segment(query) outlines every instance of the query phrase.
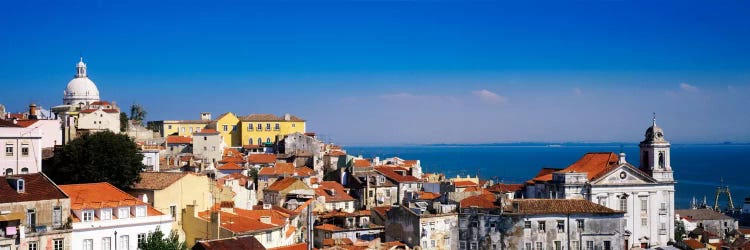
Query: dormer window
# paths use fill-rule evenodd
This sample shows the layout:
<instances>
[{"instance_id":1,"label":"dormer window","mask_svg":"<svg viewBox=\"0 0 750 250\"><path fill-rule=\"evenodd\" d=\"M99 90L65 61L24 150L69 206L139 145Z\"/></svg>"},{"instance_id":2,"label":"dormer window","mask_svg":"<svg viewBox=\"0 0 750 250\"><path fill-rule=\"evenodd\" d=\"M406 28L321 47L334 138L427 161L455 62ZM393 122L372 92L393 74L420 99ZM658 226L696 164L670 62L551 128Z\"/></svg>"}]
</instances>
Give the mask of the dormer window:
<instances>
[{"instance_id":1,"label":"dormer window","mask_svg":"<svg viewBox=\"0 0 750 250\"><path fill-rule=\"evenodd\" d=\"M94 217L94 211L92 210L83 210L82 213L82 221L84 222L88 222L93 221Z\"/></svg>"},{"instance_id":2,"label":"dormer window","mask_svg":"<svg viewBox=\"0 0 750 250\"><path fill-rule=\"evenodd\" d=\"M146 215L146 206L137 206L136 209L136 217L145 217Z\"/></svg>"},{"instance_id":3,"label":"dormer window","mask_svg":"<svg viewBox=\"0 0 750 250\"><path fill-rule=\"evenodd\" d=\"M25 191L25 181L22 179L17 179L16 182L16 189L18 193L24 193Z\"/></svg>"},{"instance_id":4,"label":"dormer window","mask_svg":"<svg viewBox=\"0 0 750 250\"><path fill-rule=\"evenodd\" d=\"M122 219L125 218L129 218L130 216L130 207L122 207L118 209L118 218Z\"/></svg>"},{"instance_id":5,"label":"dormer window","mask_svg":"<svg viewBox=\"0 0 750 250\"><path fill-rule=\"evenodd\" d=\"M103 220L111 220L112 218L112 209L110 208L102 208L100 211L100 219Z\"/></svg>"}]
</instances>

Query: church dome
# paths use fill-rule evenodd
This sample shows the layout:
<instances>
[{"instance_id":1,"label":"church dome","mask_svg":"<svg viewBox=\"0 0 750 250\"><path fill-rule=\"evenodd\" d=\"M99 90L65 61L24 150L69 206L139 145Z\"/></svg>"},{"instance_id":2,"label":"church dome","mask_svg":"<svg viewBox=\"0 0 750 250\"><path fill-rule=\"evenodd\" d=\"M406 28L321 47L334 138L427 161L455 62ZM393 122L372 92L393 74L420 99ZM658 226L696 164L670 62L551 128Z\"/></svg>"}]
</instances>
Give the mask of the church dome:
<instances>
[{"instance_id":1,"label":"church dome","mask_svg":"<svg viewBox=\"0 0 750 250\"><path fill-rule=\"evenodd\" d=\"M67 105L76 105L80 103L88 104L95 101L99 101L99 93L98 89L94 83L87 77L86 70L86 65L82 60L76 65L77 72L74 78L70 80L64 92L63 102Z\"/></svg>"}]
</instances>

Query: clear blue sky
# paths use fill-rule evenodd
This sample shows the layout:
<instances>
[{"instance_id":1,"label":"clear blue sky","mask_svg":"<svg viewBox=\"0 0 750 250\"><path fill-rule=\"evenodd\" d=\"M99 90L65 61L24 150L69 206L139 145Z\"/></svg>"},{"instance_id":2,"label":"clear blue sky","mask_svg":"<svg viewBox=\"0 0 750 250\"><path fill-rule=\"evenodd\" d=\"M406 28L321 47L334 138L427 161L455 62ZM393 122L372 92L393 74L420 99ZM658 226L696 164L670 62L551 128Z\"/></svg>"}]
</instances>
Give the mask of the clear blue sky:
<instances>
[{"instance_id":1,"label":"clear blue sky","mask_svg":"<svg viewBox=\"0 0 750 250\"><path fill-rule=\"evenodd\" d=\"M0 18L0 101L11 111L20 111L32 101L47 107L60 104L63 90L72 77L79 54L88 62L90 78L97 84L103 99L116 101L122 108L136 102L147 107L149 120L172 119L196 119L202 110L218 114L229 111L242 115L253 113L292 113L308 120L308 129L342 144L504 142L527 141L640 141L654 111L659 122L672 142L750 141L750 7L749 1L552 1L206 1L101 1L4 1Z\"/></svg>"}]
</instances>

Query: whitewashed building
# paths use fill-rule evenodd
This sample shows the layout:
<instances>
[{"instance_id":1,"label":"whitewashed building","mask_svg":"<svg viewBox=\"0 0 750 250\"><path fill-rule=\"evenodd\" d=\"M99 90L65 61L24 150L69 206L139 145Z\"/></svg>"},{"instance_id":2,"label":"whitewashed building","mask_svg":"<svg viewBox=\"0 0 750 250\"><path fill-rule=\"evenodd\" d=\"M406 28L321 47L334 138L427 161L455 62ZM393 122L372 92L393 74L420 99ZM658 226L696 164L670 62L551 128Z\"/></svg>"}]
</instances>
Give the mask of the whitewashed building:
<instances>
[{"instance_id":1,"label":"whitewashed building","mask_svg":"<svg viewBox=\"0 0 750 250\"><path fill-rule=\"evenodd\" d=\"M42 148L43 130L24 127L20 124L13 121L3 121L0 121L0 147L2 147L2 153L0 153L0 175L8 175L34 173L42 172Z\"/></svg>"},{"instance_id":2,"label":"whitewashed building","mask_svg":"<svg viewBox=\"0 0 750 250\"><path fill-rule=\"evenodd\" d=\"M112 249L123 250L138 249L138 243L146 239L148 234L158 229L168 235L172 228L172 219L170 215L162 213L140 200L107 183L99 183L60 185L60 189L70 197L72 225L71 250Z\"/></svg>"},{"instance_id":3,"label":"whitewashed building","mask_svg":"<svg viewBox=\"0 0 750 250\"><path fill-rule=\"evenodd\" d=\"M666 246L669 241L673 241L674 231L674 185L673 172L670 162L670 143L665 140L663 130L657 126L654 119L652 126L646 130L645 138L640 144L640 166L635 166L627 162L625 153L616 154L611 152L587 153L580 159L566 168L539 175L532 180L533 184L526 185L525 196L529 198L578 199L583 198L612 209L624 212L626 221L625 227L626 244L632 247L648 248L654 246Z\"/></svg>"}]
</instances>

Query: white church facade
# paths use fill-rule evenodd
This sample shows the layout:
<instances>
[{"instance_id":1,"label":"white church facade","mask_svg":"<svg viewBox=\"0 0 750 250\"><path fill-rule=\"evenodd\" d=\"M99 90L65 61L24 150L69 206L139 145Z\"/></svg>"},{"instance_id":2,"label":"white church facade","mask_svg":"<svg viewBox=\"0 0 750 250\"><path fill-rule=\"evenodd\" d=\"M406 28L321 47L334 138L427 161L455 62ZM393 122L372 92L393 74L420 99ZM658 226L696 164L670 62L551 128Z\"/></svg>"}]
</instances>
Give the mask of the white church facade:
<instances>
[{"instance_id":1,"label":"white church facade","mask_svg":"<svg viewBox=\"0 0 750 250\"><path fill-rule=\"evenodd\" d=\"M602 152L588 153L576 162L563 169L545 169L526 185L524 196L528 198L572 199L585 199L612 209L625 212L624 232L625 238L624 249L637 248L648 248L656 246L666 246L669 241L673 241L674 229L674 215L675 183L670 162L670 143L665 140L663 130L657 126L654 119L652 126L647 129L644 140L640 144L640 167L627 162L625 153Z\"/></svg>"}]
</instances>

